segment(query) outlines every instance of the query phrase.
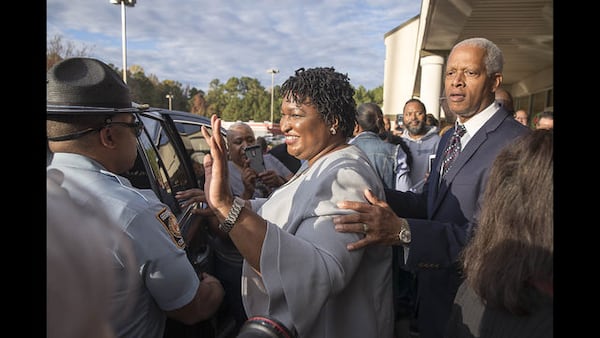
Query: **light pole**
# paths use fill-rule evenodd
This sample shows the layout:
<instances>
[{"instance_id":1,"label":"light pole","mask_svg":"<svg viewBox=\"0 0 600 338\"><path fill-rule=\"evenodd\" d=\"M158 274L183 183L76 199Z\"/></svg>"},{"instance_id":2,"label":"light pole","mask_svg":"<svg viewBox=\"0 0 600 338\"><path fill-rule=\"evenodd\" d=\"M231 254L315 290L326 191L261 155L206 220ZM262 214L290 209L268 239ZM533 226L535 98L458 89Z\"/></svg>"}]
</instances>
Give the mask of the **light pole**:
<instances>
[{"instance_id":1,"label":"light pole","mask_svg":"<svg viewBox=\"0 0 600 338\"><path fill-rule=\"evenodd\" d=\"M126 12L125 8L126 6L130 7L134 7L137 0L110 0L110 3L115 4L121 4L122 38L122 49L123 71L123 81L127 84L127 78L126 74L127 68L127 61L126 38Z\"/></svg>"},{"instance_id":2,"label":"light pole","mask_svg":"<svg viewBox=\"0 0 600 338\"><path fill-rule=\"evenodd\" d=\"M267 73L271 73L272 80L271 91L271 100L270 115L270 119L271 127L273 127L273 119L274 99L274 76L277 72L278 74L280 70L273 68L267 70Z\"/></svg>"},{"instance_id":3,"label":"light pole","mask_svg":"<svg viewBox=\"0 0 600 338\"><path fill-rule=\"evenodd\" d=\"M174 96L172 95L174 94L167 94L166 97L168 100L168 104L169 110L172 110L172 100Z\"/></svg>"}]
</instances>

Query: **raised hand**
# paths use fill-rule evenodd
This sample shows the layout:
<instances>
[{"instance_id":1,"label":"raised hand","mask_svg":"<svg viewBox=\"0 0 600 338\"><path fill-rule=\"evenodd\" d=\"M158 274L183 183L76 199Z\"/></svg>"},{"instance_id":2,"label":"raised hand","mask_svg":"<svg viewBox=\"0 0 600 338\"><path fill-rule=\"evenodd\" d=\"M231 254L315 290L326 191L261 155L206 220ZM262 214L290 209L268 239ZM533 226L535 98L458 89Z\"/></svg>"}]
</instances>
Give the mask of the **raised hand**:
<instances>
[{"instance_id":1,"label":"raised hand","mask_svg":"<svg viewBox=\"0 0 600 338\"><path fill-rule=\"evenodd\" d=\"M233 203L233 197L230 186L228 176L228 151L226 145L225 140L219 131L221 127L221 119L213 114L211 117L212 136L209 132L203 125L201 131L210 148L210 154L204 157L203 163L205 170L205 181L204 192L209 206L218 218L220 222L225 219Z\"/></svg>"}]
</instances>

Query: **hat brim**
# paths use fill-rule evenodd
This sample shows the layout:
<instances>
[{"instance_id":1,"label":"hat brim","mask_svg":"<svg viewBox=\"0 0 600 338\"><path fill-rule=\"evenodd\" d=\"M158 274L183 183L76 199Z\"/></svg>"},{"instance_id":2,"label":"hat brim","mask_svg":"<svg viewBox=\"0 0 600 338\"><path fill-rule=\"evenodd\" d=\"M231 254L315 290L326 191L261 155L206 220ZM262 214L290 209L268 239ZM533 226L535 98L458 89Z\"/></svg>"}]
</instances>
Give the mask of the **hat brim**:
<instances>
[{"instance_id":1,"label":"hat brim","mask_svg":"<svg viewBox=\"0 0 600 338\"><path fill-rule=\"evenodd\" d=\"M77 106L55 105L47 105L47 115L75 115L83 113L104 114L131 113L139 112L147 109L147 106L143 105L139 105L139 107L115 108L94 107L86 106Z\"/></svg>"}]
</instances>

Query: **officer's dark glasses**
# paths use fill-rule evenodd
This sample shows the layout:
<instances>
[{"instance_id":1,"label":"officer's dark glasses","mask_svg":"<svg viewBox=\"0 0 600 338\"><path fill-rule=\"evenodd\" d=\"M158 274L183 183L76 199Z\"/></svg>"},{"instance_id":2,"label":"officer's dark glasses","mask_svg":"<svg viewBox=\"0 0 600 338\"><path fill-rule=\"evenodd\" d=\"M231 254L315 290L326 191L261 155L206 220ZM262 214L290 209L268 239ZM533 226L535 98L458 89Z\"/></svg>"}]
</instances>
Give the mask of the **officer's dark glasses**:
<instances>
[{"instance_id":1,"label":"officer's dark glasses","mask_svg":"<svg viewBox=\"0 0 600 338\"><path fill-rule=\"evenodd\" d=\"M143 126L142 122L138 121L132 122L132 123L116 121L112 121L108 120L102 127L94 128L90 128L69 134L61 136L53 137L48 137L48 141L62 141L76 139L93 132L97 132L104 128L109 127L112 125L122 125L133 129L135 136L138 137L140 136L144 127Z\"/></svg>"},{"instance_id":2,"label":"officer's dark glasses","mask_svg":"<svg viewBox=\"0 0 600 338\"><path fill-rule=\"evenodd\" d=\"M122 125L131 128L134 132L136 137L140 136L143 130L143 125L140 121L136 121L131 123L126 122L114 121L110 121L112 122L108 122L102 127L109 127L112 125Z\"/></svg>"}]
</instances>

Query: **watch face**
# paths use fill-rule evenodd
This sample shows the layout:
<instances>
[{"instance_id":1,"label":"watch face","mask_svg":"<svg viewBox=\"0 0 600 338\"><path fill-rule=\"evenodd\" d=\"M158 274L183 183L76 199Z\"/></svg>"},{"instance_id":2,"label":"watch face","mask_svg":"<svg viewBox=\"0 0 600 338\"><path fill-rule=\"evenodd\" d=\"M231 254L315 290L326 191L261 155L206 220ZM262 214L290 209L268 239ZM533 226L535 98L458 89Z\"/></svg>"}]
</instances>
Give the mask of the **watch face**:
<instances>
[{"instance_id":1,"label":"watch face","mask_svg":"<svg viewBox=\"0 0 600 338\"><path fill-rule=\"evenodd\" d=\"M410 243L411 241L411 235L410 230L406 229L402 229L399 235L400 239L404 242L406 243Z\"/></svg>"}]
</instances>

